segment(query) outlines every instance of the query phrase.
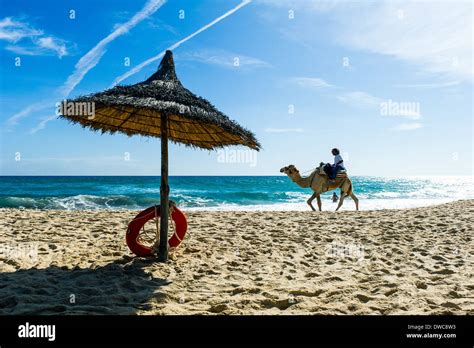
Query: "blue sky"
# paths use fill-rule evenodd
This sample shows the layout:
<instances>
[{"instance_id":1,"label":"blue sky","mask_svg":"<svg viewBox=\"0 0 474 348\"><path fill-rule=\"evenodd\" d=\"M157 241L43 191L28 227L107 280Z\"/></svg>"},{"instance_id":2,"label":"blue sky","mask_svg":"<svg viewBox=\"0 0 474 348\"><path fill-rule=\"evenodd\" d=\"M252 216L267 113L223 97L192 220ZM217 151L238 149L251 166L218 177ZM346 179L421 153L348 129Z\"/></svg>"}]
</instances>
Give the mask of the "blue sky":
<instances>
[{"instance_id":1,"label":"blue sky","mask_svg":"<svg viewBox=\"0 0 474 348\"><path fill-rule=\"evenodd\" d=\"M98 134L55 118L54 104L64 98L100 91L115 83L130 84L144 80L156 70L161 52L173 45L177 74L188 89L209 100L222 111L256 134L264 149L256 155L241 147L231 147L225 152L195 150L174 144L170 146L170 175L278 175L282 165L294 164L304 172L321 161L331 161L330 148L340 147L350 174L382 176L417 175L472 175L473 163L472 134L473 130L472 1L322 1L254 0L250 2L216 0L196 1L173 0L125 1L0 1L0 70L1 175L158 175L160 171L160 139Z\"/></svg>"}]
</instances>

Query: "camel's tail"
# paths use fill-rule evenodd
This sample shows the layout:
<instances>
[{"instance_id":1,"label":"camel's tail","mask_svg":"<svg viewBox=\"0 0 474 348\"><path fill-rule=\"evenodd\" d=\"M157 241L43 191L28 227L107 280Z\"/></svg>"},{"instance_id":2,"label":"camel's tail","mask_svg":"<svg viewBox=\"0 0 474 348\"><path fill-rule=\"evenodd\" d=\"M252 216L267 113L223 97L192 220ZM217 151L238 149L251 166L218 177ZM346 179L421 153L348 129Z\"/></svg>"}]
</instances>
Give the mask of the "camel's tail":
<instances>
[{"instance_id":1,"label":"camel's tail","mask_svg":"<svg viewBox=\"0 0 474 348\"><path fill-rule=\"evenodd\" d=\"M353 187L352 182L348 177L349 182L349 186L348 190L346 194L349 196L353 193Z\"/></svg>"}]
</instances>

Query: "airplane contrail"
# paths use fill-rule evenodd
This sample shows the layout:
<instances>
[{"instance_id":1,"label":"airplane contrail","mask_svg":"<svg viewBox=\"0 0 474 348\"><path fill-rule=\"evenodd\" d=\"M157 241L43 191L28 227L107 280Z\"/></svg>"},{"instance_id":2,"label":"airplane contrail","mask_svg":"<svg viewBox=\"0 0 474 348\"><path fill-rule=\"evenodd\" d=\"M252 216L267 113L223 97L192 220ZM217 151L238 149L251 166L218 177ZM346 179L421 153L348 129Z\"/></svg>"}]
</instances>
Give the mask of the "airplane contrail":
<instances>
[{"instance_id":1,"label":"airplane contrail","mask_svg":"<svg viewBox=\"0 0 474 348\"><path fill-rule=\"evenodd\" d=\"M82 57L76 63L74 72L69 76L62 86L57 89L58 94L57 98L42 101L31 105L22 110L10 117L7 121L7 125L11 127L16 125L20 119L25 117L32 112L43 110L54 106L57 101L66 98L70 93L82 80L88 72L98 64L105 53L106 46L120 36L125 34L143 20L150 16L166 3L166 0L149 0L144 7L125 23L118 25L115 30L100 41Z\"/></svg>"},{"instance_id":2,"label":"airplane contrail","mask_svg":"<svg viewBox=\"0 0 474 348\"><path fill-rule=\"evenodd\" d=\"M253 0L242 0L242 2L238 5L221 16L215 19L206 25L179 41L167 48L167 50L172 50L180 46L187 41L206 30L213 26L219 22L237 11L241 8L249 4ZM140 71L141 69L155 61L159 60L165 54L166 50L165 50L138 65L124 74L115 79L110 87L112 87L129 77ZM46 124L56 118L52 116L42 120L37 126L30 131L31 135L45 128ZM70 77L75 75L73 73ZM67 82L63 85L66 86ZM81 79L84 77L82 75ZM76 87L74 85L72 88Z\"/></svg>"},{"instance_id":3,"label":"airplane contrail","mask_svg":"<svg viewBox=\"0 0 474 348\"><path fill-rule=\"evenodd\" d=\"M158 60L164 56L166 50L173 50L197 35L213 26L230 15L237 11L251 2L251 0L243 0L240 4L227 12L196 31L188 36L172 45L165 50L141 63L132 69L115 79L109 88L113 87L122 81L138 72L143 68L148 65Z\"/></svg>"}]
</instances>

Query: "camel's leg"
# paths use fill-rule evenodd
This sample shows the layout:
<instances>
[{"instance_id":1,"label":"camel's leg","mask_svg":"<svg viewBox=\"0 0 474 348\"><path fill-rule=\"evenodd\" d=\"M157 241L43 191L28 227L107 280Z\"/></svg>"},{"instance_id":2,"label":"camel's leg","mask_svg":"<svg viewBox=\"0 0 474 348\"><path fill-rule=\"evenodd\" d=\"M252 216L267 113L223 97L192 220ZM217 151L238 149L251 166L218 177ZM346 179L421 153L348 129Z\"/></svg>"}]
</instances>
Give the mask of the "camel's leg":
<instances>
[{"instance_id":1,"label":"camel's leg","mask_svg":"<svg viewBox=\"0 0 474 348\"><path fill-rule=\"evenodd\" d=\"M343 203L344 198L346 197L346 193L342 192L341 193L341 194L338 205L336 209L336 211L338 211L342 205Z\"/></svg>"},{"instance_id":2,"label":"camel's leg","mask_svg":"<svg viewBox=\"0 0 474 348\"><path fill-rule=\"evenodd\" d=\"M312 193L314 194L307 200L307 204L310 206L313 211L317 211L316 210L312 204L312 201L316 198L317 194L316 193Z\"/></svg>"},{"instance_id":3,"label":"camel's leg","mask_svg":"<svg viewBox=\"0 0 474 348\"><path fill-rule=\"evenodd\" d=\"M350 194L351 198L354 200L356 207L357 212L359 209L359 201L357 197L352 193Z\"/></svg>"},{"instance_id":4,"label":"camel's leg","mask_svg":"<svg viewBox=\"0 0 474 348\"><path fill-rule=\"evenodd\" d=\"M316 199L317 197L317 202L319 210L320 211L322 211L322 204L320 194L317 194Z\"/></svg>"}]
</instances>

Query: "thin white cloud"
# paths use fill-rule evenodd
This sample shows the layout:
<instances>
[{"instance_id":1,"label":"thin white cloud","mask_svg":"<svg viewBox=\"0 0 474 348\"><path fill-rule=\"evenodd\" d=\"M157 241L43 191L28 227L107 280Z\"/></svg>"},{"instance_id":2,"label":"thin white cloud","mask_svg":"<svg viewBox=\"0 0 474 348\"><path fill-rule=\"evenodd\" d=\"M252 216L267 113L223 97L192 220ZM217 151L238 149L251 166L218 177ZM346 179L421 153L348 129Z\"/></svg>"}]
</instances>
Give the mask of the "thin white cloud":
<instances>
[{"instance_id":1,"label":"thin white cloud","mask_svg":"<svg viewBox=\"0 0 474 348\"><path fill-rule=\"evenodd\" d=\"M29 133L31 134L35 134L39 131L45 128L46 124L51 121L57 118L59 116L55 115L51 115L53 116L49 116L42 119L40 123L38 123L35 127L31 129Z\"/></svg>"},{"instance_id":2,"label":"thin white cloud","mask_svg":"<svg viewBox=\"0 0 474 348\"><path fill-rule=\"evenodd\" d=\"M247 70L250 69L267 68L271 67L271 64L260 59L240 54L237 54L221 50L200 50L198 51L188 52L179 56L181 60L193 61L207 64L220 66L225 68L236 69L242 68Z\"/></svg>"},{"instance_id":3,"label":"thin white cloud","mask_svg":"<svg viewBox=\"0 0 474 348\"><path fill-rule=\"evenodd\" d=\"M61 57L67 54L67 51L65 43L53 37L49 36L47 37L42 37L37 40L37 42L38 46L42 48L51 50L55 52L59 56L57 57Z\"/></svg>"},{"instance_id":4,"label":"thin white cloud","mask_svg":"<svg viewBox=\"0 0 474 348\"><path fill-rule=\"evenodd\" d=\"M369 108L380 107L380 105L384 100L380 98L374 96L368 93L360 91L354 91L352 92L342 93L335 98L344 103L363 108Z\"/></svg>"},{"instance_id":5,"label":"thin white cloud","mask_svg":"<svg viewBox=\"0 0 474 348\"><path fill-rule=\"evenodd\" d=\"M473 54L472 35L472 28L473 14L471 1L404 1L388 2L382 1L364 10L362 15L355 13L346 13L339 18L339 25L334 28L342 28L336 35L339 42L350 47L370 52L392 56L403 61L417 64L421 70L440 76L453 76L457 78L470 80L474 77L472 61Z\"/></svg>"},{"instance_id":6,"label":"thin white cloud","mask_svg":"<svg viewBox=\"0 0 474 348\"><path fill-rule=\"evenodd\" d=\"M162 58L167 50L173 50L177 48L197 35L205 31L213 26L222 20L231 15L237 11L241 8L249 4L252 0L243 0L241 3L221 16L215 19L183 39L172 45L165 50L141 63L132 69L120 76L114 80L110 87L112 87L118 84L129 77L137 73L150 64Z\"/></svg>"},{"instance_id":7,"label":"thin white cloud","mask_svg":"<svg viewBox=\"0 0 474 348\"><path fill-rule=\"evenodd\" d=\"M404 123L392 128L392 130L399 131L410 131L422 128L424 126L420 123Z\"/></svg>"},{"instance_id":8,"label":"thin white cloud","mask_svg":"<svg viewBox=\"0 0 474 348\"><path fill-rule=\"evenodd\" d=\"M279 8L284 8L290 10L304 10L304 11L308 10L313 11L324 12L332 10L340 5L349 4L355 1L347 0L285 0L258 0L258 4L268 5Z\"/></svg>"},{"instance_id":9,"label":"thin white cloud","mask_svg":"<svg viewBox=\"0 0 474 348\"><path fill-rule=\"evenodd\" d=\"M290 79L290 81L295 83L300 86L306 88L314 88L318 89L335 87L324 80L320 78L306 77L297 77Z\"/></svg>"},{"instance_id":10,"label":"thin white cloud","mask_svg":"<svg viewBox=\"0 0 474 348\"><path fill-rule=\"evenodd\" d=\"M325 90L332 89L331 93L327 94L328 95L335 98L342 103L361 108L366 108L370 109L379 108L384 101L384 99L374 96L366 92L360 91L348 91L344 88L332 84L320 78L306 77L295 77L288 80L292 83L295 83L300 86L306 88L316 90Z\"/></svg>"},{"instance_id":11,"label":"thin white cloud","mask_svg":"<svg viewBox=\"0 0 474 348\"><path fill-rule=\"evenodd\" d=\"M54 106L56 101L52 99L48 100L46 100L29 105L29 106L10 117L6 122L7 129L11 129L13 127L18 124L19 120L25 117L31 113L34 112L40 111Z\"/></svg>"},{"instance_id":12,"label":"thin white cloud","mask_svg":"<svg viewBox=\"0 0 474 348\"><path fill-rule=\"evenodd\" d=\"M267 128L266 127L265 132L270 133L302 133L305 131L301 128Z\"/></svg>"},{"instance_id":13,"label":"thin white cloud","mask_svg":"<svg viewBox=\"0 0 474 348\"><path fill-rule=\"evenodd\" d=\"M67 43L63 40L49 36L47 37L35 38L31 39L31 43L23 43L20 45L12 44L5 46L5 49L13 52L20 55L41 56L54 55L61 58L69 53Z\"/></svg>"},{"instance_id":14,"label":"thin white cloud","mask_svg":"<svg viewBox=\"0 0 474 348\"><path fill-rule=\"evenodd\" d=\"M419 102L407 101L394 101L390 99L383 99L362 91L353 91L351 92L347 92L337 95L336 98L341 102L358 108L367 109L377 109L381 116L408 118L406 119L418 120L422 118Z\"/></svg>"},{"instance_id":15,"label":"thin white cloud","mask_svg":"<svg viewBox=\"0 0 474 348\"><path fill-rule=\"evenodd\" d=\"M46 157L24 158L22 156L21 162L39 163L64 162L62 163L83 162L84 164L89 163L99 163L103 164L105 162L126 164L124 165L130 164L130 162L137 162L141 161L131 158L124 160L124 156L115 156L110 156L90 157L92 156L84 157Z\"/></svg>"},{"instance_id":16,"label":"thin white cloud","mask_svg":"<svg viewBox=\"0 0 474 348\"><path fill-rule=\"evenodd\" d=\"M138 12L128 21L116 27L113 32L103 39L84 55L80 59L76 65L74 72L70 75L62 86L57 89L57 98L36 103L27 107L14 115L7 120L7 124L10 128L18 123L19 120L27 116L32 112L40 111L54 106L57 101L66 98L71 92L82 80L89 71L97 65L106 51L105 49L107 45L120 36L125 34L144 19L156 12L167 0L149 0L142 9ZM48 121L42 120L38 126L32 129L32 131L38 128L43 129ZM54 44L46 40L42 45L52 45Z\"/></svg>"},{"instance_id":17,"label":"thin white cloud","mask_svg":"<svg viewBox=\"0 0 474 348\"><path fill-rule=\"evenodd\" d=\"M149 16L151 17L146 18L143 24L147 27L152 29L156 32L157 30L161 30L169 32L177 36L179 33L177 29L171 25L167 24L164 20L157 17ZM113 14L113 17L120 23L130 18L131 14L129 11L118 11ZM113 30L120 25L119 24L114 25Z\"/></svg>"},{"instance_id":18,"label":"thin white cloud","mask_svg":"<svg viewBox=\"0 0 474 348\"><path fill-rule=\"evenodd\" d=\"M39 55L37 48L38 47L31 46L33 47L26 47L18 45L9 45L5 46L5 49L14 53L18 55L24 55L35 56Z\"/></svg>"},{"instance_id":19,"label":"thin white cloud","mask_svg":"<svg viewBox=\"0 0 474 348\"><path fill-rule=\"evenodd\" d=\"M365 109L378 109L381 116L402 117L415 120L422 118L420 110L420 102L393 101L390 99L386 100L363 91L349 91L344 88L333 85L324 80L317 78L299 77L299 78L290 78L291 83L296 83L303 87L318 90L323 90L332 89L330 93L326 93L326 95L335 98L342 103L350 105L354 107ZM339 93L333 93L337 91Z\"/></svg>"},{"instance_id":20,"label":"thin white cloud","mask_svg":"<svg viewBox=\"0 0 474 348\"><path fill-rule=\"evenodd\" d=\"M7 42L15 43L25 38L30 38L39 36L43 35L43 31L31 27L29 24L15 20L10 17L6 17L0 21L0 40L9 41Z\"/></svg>"},{"instance_id":21,"label":"thin white cloud","mask_svg":"<svg viewBox=\"0 0 474 348\"><path fill-rule=\"evenodd\" d=\"M52 35L45 36L43 31L38 29L33 28L30 24L19 20L15 20L9 17L0 20L0 40L9 42L5 49L21 55L42 56L55 55L61 58L69 53L68 50L69 43L64 40L51 36Z\"/></svg>"},{"instance_id":22,"label":"thin white cloud","mask_svg":"<svg viewBox=\"0 0 474 348\"><path fill-rule=\"evenodd\" d=\"M434 1L412 1L408 0L386 1L360 1L342 0L338 1L320 0L259 0L260 4L294 11L295 24L290 27L282 27L278 21L281 17L269 16L263 17L275 22L284 37L298 42L311 48L320 37L314 35L316 22L313 16L306 16L307 13L312 12L325 16L327 34L330 41L352 49L390 56L416 67L422 72L438 78L452 78L472 81L474 76L473 63L473 9L472 0Z\"/></svg>"},{"instance_id":23,"label":"thin white cloud","mask_svg":"<svg viewBox=\"0 0 474 348\"><path fill-rule=\"evenodd\" d=\"M430 83L410 84L400 84L394 85L394 87L399 88L412 88L429 89L442 88L447 87L451 87L459 85L462 81L458 80L457 81L441 82Z\"/></svg>"}]
</instances>

